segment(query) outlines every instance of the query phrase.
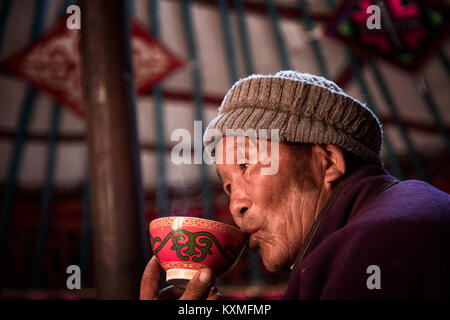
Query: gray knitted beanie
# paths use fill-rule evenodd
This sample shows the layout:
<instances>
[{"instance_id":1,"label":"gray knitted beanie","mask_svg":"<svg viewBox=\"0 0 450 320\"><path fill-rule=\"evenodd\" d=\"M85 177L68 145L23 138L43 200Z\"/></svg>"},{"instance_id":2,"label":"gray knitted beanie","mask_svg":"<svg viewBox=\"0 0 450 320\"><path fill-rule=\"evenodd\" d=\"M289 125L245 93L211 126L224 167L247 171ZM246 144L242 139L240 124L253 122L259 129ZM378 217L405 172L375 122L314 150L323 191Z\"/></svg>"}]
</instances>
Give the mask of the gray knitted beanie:
<instances>
[{"instance_id":1,"label":"gray knitted beanie","mask_svg":"<svg viewBox=\"0 0 450 320\"><path fill-rule=\"evenodd\" d=\"M218 129L225 135L227 129L240 130L279 129L279 142L326 144L334 144L370 162L382 164L379 156L382 140L382 129L378 118L363 104L347 94L333 82L321 77L293 71L281 71L274 75L252 75L236 82L228 92L223 100L217 117L213 119L206 129L204 137L204 142L206 146L212 142L206 139L211 129Z\"/></svg>"}]
</instances>

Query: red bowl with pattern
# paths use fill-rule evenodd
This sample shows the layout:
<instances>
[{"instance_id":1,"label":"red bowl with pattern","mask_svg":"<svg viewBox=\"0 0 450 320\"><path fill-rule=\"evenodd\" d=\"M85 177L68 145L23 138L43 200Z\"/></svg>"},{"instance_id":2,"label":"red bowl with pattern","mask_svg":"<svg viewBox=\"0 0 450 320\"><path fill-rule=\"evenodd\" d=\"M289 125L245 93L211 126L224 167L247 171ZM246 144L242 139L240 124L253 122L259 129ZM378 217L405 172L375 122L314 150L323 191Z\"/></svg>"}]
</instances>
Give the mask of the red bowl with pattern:
<instances>
[{"instance_id":1,"label":"red bowl with pattern","mask_svg":"<svg viewBox=\"0 0 450 320\"><path fill-rule=\"evenodd\" d=\"M151 245L153 252L157 257L162 267L166 272L166 280L169 284L184 287L200 268L208 267L212 269L218 278L222 277L232 269L239 259L246 247L247 239L246 235L236 227L223 223L207 219L191 217L172 216L155 219L150 222L150 235Z\"/></svg>"}]
</instances>

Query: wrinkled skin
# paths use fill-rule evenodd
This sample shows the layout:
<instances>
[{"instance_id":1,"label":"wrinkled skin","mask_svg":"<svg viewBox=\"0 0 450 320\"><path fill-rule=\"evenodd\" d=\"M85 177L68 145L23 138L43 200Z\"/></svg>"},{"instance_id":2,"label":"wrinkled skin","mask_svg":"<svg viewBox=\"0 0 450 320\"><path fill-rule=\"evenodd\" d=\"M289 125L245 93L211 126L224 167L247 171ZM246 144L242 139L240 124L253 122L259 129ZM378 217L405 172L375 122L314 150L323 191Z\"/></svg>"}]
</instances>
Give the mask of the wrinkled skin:
<instances>
[{"instance_id":1,"label":"wrinkled skin","mask_svg":"<svg viewBox=\"0 0 450 320\"><path fill-rule=\"evenodd\" d=\"M267 270L273 272L291 266L308 234L316 217L331 191L331 180L341 176L333 166L333 159L336 155L328 153L325 148L331 148L331 153L338 153L343 157L339 148L331 145L313 145L311 152L311 157L301 157L287 144L279 143L279 168L277 173L272 175L261 175L261 168L269 164L263 164L258 153L258 161L252 164L246 163L237 163L237 155L241 152L245 152L245 158L247 162L251 152L257 152L248 141L244 151L242 146L234 142L233 136L222 139L218 146L223 152L224 158L229 152L234 152L235 158L235 164L226 164L225 160L215 166L223 182L225 192L230 196L230 210L236 224L245 232L250 234L250 248L258 251ZM269 141L268 150L274 142ZM342 174L345 169L340 168Z\"/></svg>"}]
</instances>

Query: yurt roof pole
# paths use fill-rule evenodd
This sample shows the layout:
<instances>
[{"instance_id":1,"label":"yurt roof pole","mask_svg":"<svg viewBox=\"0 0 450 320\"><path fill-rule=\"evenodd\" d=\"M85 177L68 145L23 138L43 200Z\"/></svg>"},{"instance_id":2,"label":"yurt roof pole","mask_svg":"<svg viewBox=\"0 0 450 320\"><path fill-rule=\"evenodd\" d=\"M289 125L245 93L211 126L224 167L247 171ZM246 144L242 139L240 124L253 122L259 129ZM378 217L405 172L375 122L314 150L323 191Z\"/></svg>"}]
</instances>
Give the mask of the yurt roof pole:
<instances>
[{"instance_id":1,"label":"yurt roof pole","mask_svg":"<svg viewBox=\"0 0 450 320\"><path fill-rule=\"evenodd\" d=\"M57 103L53 103L49 131L47 163L44 186L42 193L42 209L39 227L37 237L35 250L34 261L32 276L32 287L40 287L43 285L42 280L42 274L45 248L47 241L52 199L53 178L54 174L56 149L60 125L61 111L61 106ZM63 4L59 10L59 16L63 16L66 12L66 8L73 2L69 0Z\"/></svg>"},{"instance_id":2,"label":"yurt roof pole","mask_svg":"<svg viewBox=\"0 0 450 320\"><path fill-rule=\"evenodd\" d=\"M250 75L254 73L254 69L251 56L250 45L246 22L245 17L245 8L243 0L235 0L235 9L236 7L238 25L240 37L240 41L243 53L245 68L247 75Z\"/></svg>"},{"instance_id":3,"label":"yurt roof pole","mask_svg":"<svg viewBox=\"0 0 450 320\"><path fill-rule=\"evenodd\" d=\"M135 5L134 0L125 0L127 12L130 17L133 15L134 15L135 11Z\"/></svg>"},{"instance_id":4,"label":"yurt roof pole","mask_svg":"<svg viewBox=\"0 0 450 320\"><path fill-rule=\"evenodd\" d=\"M3 205L0 218L0 259L5 259L6 255L5 254L9 218L18 174L22 157L22 153L25 140L35 101L38 94L37 91L30 87L28 87L23 98L20 113L16 127L17 128L17 132L11 156L9 162L6 183L2 201ZM42 31L47 11L47 1L43 0L39 0L35 2L36 4L30 34L30 40L31 42L36 40ZM0 263L0 267L6 265L3 260ZM8 9L8 6L5 6L1 9Z\"/></svg>"},{"instance_id":5,"label":"yurt roof pole","mask_svg":"<svg viewBox=\"0 0 450 320\"><path fill-rule=\"evenodd\" d=\"M32 287L38 288L42 286L42 273L45 247L47 240L48 229L50 217L50 211L52 199L53 177L55 162L55 157L58 134L60 126L60 116L61 108L56 102L53 106L52 111L47 157L47 164L45 176L45 182L42 194L42 209L38 232L36 243L32 279Z\"/></svg>"},{"instance_id":6,"label":"yurt roof pole","mask_svg":"<svg viewBox=\"0 0 450 320\"><path fill-rule=\"evenodd\" d=\"M196 48L194 31L192 21L190 7L190 0L182 0L182 13L185 33L186 37L189 56L192 63L192 84L195 107L195 120L204 122L203 121L202 83L199 58L198 57ZM213 219L213 211L211 191L209 186L209 182L207 169L207 165L203 162L200 166L202 198L204 213L205 218ZM203 148L201 137L194 137L194 146L200 147L203 152ZM203 125L203 130L205 129Z\"/></svg>"},{"instance_id":7,"label":"yurt roof pole","mask_svg":"<svg viewBox=\"0 0 450 320\"><path fill-rule=\"evenodd\" d=\"M447 76L450 77L450 64L443 49L440 49L438 53L438 57L440 61L444 67L447 73Z\"/></svg>"},{"instance_id":8,"label":"yurt roof pole","mask_svg":"<svg viewBox=\"0 0 450 320\"><path fill-rule=\"evenodd\" d=\"M330 9L334 9L336 0L326 0L327 5Z\"/></svg>"},{"instance_id":9,"label":"yurt roof pole","mask_svg":"<svg viewBox=\"0 0 450 320\"><path fill-rule=\"evenodd\" d=\"M424 77L422 76L418 76L414 78L414 83L416 88L427 108L434 120L437 127L442 135L446 146L447 151L450 152L450 137L447 131L437 106L428 86Z\"/></svg>"},{"instance_id":10,"label":"yurt roof pole","mask_svg":"<svg viewBox=\"0 0 450 320\"><path fill-rule=\"evenodd\" d=\"M0 9L0 52L1 54L2 44L2 40L4 36L5 27L11 6L12 1L10 0L6 0L2 2L4 3Z\"/></svg>"},{"instance_id":11,"label":"yurt roof pole","mask_svg":"<svg viewBox=\"0 0 450 320\"><path fill-rule=\"evenodd\" d=\"M442 119L436 109L433 98L429 92L428 87L425 82L425 88L428 92L428 98L426 93L421 93L425 103L427 103L429 109L432 115L435 120L437 126L445 141L446 147L449 152L450 150L450 138L445 126L441 119ZM450 64L448 59L443 49L438 51L438 57L445 69L450 80ZM416 81L416 86L418 84Z\"/></svg>"},{"instance_id":12,"label":"yurt roof pole","mask_svg":"<svg viewBox=\"0 0 450 320\"><path fill-rule=\"evenodd\" d=\"M82 288L86 288L89 284L88 282L90 269L89 266L90 264L89 257L91 246L91 235L90 200L90 189L89 174L87 170L85 180L83 186L83 191L81 213L81 229L80 252L80 269L82 270L81 279L81 284Z\"/></svg>"},{"instance_id":13,"label":"yurt roof pole","mask_svg":"<svg viewBox=\"0 0 450 320\"><path fill-rule=\"evenodd\" d=\"M362 76L361 71L356 58L351 50L347 49L347 53L351 68L354 76L359 86L362 95L367 102L367 106L372 110L374 114L378 116L378 113L365 81ZM400 180L404 179L404 175L396 155L392 147L386 131L384 131L383 136L383 147L385 148L386 152L393 174Z\"/></svg>"},{"instance_id":14,"label":"yurt roof pole","mask_svg":"<svg viewBox=\"0 0 450 320\"><path fill-rule=\"evenodd\" d=\"M369 59L368 65L372 72L374 76L376 82L389 109L396 124L397 124L403 139L405 142L409 152L412 158L415 169L419 175L422 180L429 181L429 177L425 169L420 157L415 148L413 143L401 118L393 99L392 98L388 88L384 81L383 77L376 64L373 60Z\"/></svg>"},{"instance_id":15,"label":"yurt roof pole","mask_svg":"<svg viewBox=\"0 0 450 320\"><path fill-rule=\"evenodd\" d=\"M95 274L98 299L138 299L140 278L147 261L145 253L148 245L145 229L143 211L143 196L141 178L133 77L129 24L125 1L82 0L80 4L82 17L81 36L82 71L84 103L87 111L87 121L89 165L89 173L91 185L91 212L93 231L92 235L95 253Z\"/></svg>"},{"instance_id":16,"label":"yurt roof pole","mask_svg":"<svg viewBox=\"0 0 450 320\"><path fill-rule=\"evenodd\" d=\"M320 72L321 76L328 78L328 74L324 57L321 48L320 43L318 39L315 34L315 26L310 14L308 4L306 0L298 0L299 8L302 15L306 30L309 36L309 41L318 65Z\"/></svg>"},{"instance_id":17,"label":"yurt roof pole","mask_svg":"<svg viewBox=\"0 0 450 320\"><path fill-rule=\"evenodd\" d=\"M227 2L226 0L218 0L219 4L219 11L222 23L222 29L224 38L225 46L225 50L228 63L228 67L230 76L230 80L231 84L238 80L238 74L234 52L232 32L230 24L229 14Z\"/></svg>"},{"instance_id":18,"label":"yurt roof pole","mask_svg":"<svg viewBox=\"0 0 450 320\"><path fill-rule=\"evenodd\" d=\"M157 171L158 175L157 182L156 201L158 210L160 216L167 216L169 212L169 195L167 183L165 160L166 162L166 145L164 123L163 94L160 86L156 85L153 89L154 109L155 113L154 114L155 134L157 138L156 149L157 147ZM158 0L149 0L150 16L150 28L152 33L155 38L159 38L159 22L158 18L159 14L159 7Z\"/></svg>"},{"instance_id":19,"label":"yurt roof pole","mask_svg":"<svg viewBox=\"0 0 450 320\"><path fill-rule=\"evenodd\" d=\"M277 44L277 48L279 52L280 58L282 64L282 68L285 70L291 69L291 66L289 60L288 54L282 33L278 18L276 6L274 5L273 0L266 0L266 5L272 24L273 30Z\"/></svg>"}]
</instances>

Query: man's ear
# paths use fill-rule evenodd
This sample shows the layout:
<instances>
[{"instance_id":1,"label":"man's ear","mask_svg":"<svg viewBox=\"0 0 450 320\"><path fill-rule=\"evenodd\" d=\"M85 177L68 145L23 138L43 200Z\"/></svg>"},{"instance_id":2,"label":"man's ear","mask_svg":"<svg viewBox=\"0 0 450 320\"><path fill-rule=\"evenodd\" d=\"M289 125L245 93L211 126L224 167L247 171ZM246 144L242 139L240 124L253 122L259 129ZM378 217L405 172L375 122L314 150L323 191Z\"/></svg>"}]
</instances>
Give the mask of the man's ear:
<instances>
[{"instance_id":1,"label":"man's ear","mask_svg":"<svg viewBox=\"0 0 450 320\"><path fill-rule=\"evenodd\" d=\"M325 169L324 182L329 185L340 179L345 174L346 170L346 166L344 154L340 147L332 144L325 144L321 146L325 152L325 157L326 165Z\"/></svg>"}]
</instances>

